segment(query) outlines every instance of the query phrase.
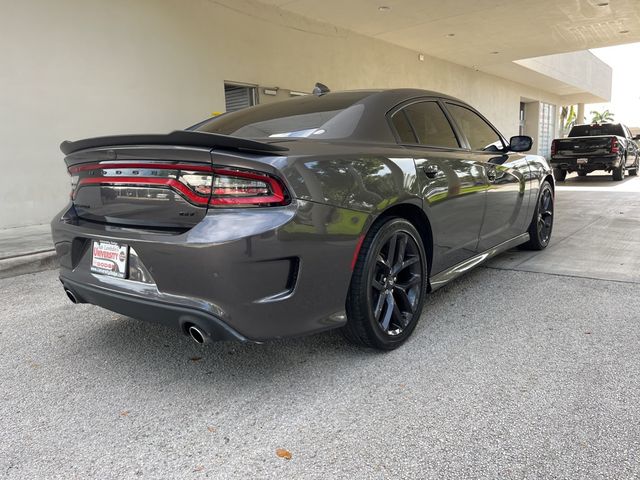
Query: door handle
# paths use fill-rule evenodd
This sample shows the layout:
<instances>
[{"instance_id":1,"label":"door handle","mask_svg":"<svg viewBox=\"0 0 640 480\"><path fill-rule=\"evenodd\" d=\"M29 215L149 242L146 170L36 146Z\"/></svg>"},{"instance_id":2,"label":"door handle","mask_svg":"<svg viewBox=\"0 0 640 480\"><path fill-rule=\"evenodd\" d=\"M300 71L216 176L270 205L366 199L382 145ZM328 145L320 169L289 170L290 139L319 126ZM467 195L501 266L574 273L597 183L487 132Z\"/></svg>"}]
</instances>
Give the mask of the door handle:
<instances>
[{"instance_id":1,"label":"door handle","mask_svg":"<svg viewBox=\"0 0 640 480\"><path fill-rule=\"evenodd\" d=\"M428 178L435 178L439 172L439 169L437 165L433 164L427 164L422 167L425 173Z\"/></svg>"}]
</instances>

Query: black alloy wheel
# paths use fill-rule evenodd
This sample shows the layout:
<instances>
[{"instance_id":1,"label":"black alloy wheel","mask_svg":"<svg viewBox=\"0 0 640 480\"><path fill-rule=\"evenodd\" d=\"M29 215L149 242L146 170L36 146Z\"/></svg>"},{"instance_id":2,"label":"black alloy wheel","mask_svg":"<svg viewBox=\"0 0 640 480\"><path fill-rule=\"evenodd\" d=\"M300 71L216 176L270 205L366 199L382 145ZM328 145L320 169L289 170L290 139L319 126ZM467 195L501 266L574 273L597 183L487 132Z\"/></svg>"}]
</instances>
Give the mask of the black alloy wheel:
<instances>
[{"instance_id":1,"label":"black alloy wheel","mask_svg":"<svg viewBox=\"0 0 640 480\"><path fill-rule=\"evenodd\" d=\"M548 181L544 181L541 186L533 218L528 230L530 240L521 247L532 250L542 250L548 246L551 236L553 227L554 211L554 193L550 183Z\"/></svg>"},{"instance_id":2,"label":"black alloy wheel","mask_svg":"<svg viewBox=\"0 0 640 480\"><path fill-rule=\"evenodd\" d=\"M426 293L427 262L425 252L420 235L411 223L402 218L392 218L373 226L363 243L354 271L346 304L348 321L344 329L345 336L354 343L384 350L389 350L399 347L410 335L418 322Z\"/></svg>"},{"instance_id":3,"label":"black alloy wheel","mask_svg":"<svg viewBox=\"0 0 640 480\"><path fill-rule=\"evenodd\" d=\"M374 317L383 332L389 335L399 335L412 320L422 290L423 276L420 254L416 240L408 233L400 230L392 234L385 243L377 256L369 293Z\"/></svg>"}]
</instances>

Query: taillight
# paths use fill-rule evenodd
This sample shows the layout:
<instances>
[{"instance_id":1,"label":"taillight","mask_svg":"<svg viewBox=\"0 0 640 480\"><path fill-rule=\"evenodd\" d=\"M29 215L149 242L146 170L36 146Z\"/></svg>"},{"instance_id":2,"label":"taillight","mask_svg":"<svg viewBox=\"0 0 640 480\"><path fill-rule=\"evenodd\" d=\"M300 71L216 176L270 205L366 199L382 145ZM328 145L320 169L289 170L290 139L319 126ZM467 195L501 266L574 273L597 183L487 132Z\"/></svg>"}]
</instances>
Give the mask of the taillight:
<instances>
[{"instance_id":1,"label":"taillight","mask_svg":"<svg viewBox=\"0 0 640 480\"><path fill-rule=\"evenodd\" d=\"M178 180L200 195L209 196L211 191L212 177L210 174L205 174L198 172L181 171L178 177Z\"/></svg>"},{"instance_id":2,"label":"taillight","mask_svg":"<svg viewBox=\"0 0 640 480\"><path fill-rule=\"evenodd\" d=\"M77 174L74 174L70 172L71 180L71 184L70 199L73 200L75 199L75 195L78 183L79 177Z\"/></svg>"},{"instance_id":3,"label":"taillight","mask_svg":"<svg viewBox=\"0 0 640 480\"><path fill-rule=\"evenodd\" d=\"M611 153L619 153L619 147L618 140L616 137L612 137L611 142Z\"/></svg>"},{"instance_id":4,"label":"taillight","mask_svg":"<svg viewBox=\"0 0 640 480\"><path fill-rule=\"evenodd\" d=\"M285 187L279 180L265 173L255 171L235 170L224 168L214 168L210 166L175 163L123 163L105 163L76 166L69 168L72 186L71 198L73 199L78 189L86 185L111 185L154 186L158 188L171 188L193 203L199 205L226 206L273 206L284 205L288 203Z\"/></svg>"},{"instance_id":5,"label":"taillight","mask_svg":"<svg viewBox=\"0 0 640 480\"><path fill-rule=\"evenodd\" d=\"M551 144L551 155L556 155L557 153L558 140L556 139L554 139Z\"/></svg>"},{"instance_id":6,"label":"taillight","mask_svg":"<svg viewBox=\"0 0 640 480\"><path fill-rule=\"evenodd\" d=\"M241 171L222 169L213 169L213 183L211 189L210 205L218 206L239 205L283 205L287 203L283 187L278 180L265 174L254 172Z\"/></svg>"}]
</instances>

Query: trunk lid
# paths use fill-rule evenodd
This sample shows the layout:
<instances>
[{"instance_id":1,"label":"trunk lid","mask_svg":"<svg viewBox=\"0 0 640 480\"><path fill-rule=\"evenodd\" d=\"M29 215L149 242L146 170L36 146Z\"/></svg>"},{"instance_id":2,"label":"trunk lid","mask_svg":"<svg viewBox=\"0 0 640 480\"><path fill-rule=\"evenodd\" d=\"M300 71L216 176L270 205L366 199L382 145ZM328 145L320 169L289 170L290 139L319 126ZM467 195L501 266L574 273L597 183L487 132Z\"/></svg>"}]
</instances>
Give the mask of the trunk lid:
<instances>
[{"instance_id":1,"label":"trunk lid","mask_svg":"<svg viewBox=\"0 0 640 480\"><path fill-rule=\"evenodd\" d=\"M72 199L77 215L82 219L109 224L151 228L188 229L201 221L208 211L214 173L211 153L214 149L238 153L245 152L249 155L261 155L278 156L288 148L280 146L231 136L191 131L176 131L166 135L128 135L92 138L61 144L61 150L67 155L65 161L72 179Z\"/></svg>"},{"instance_id":2,"label":"trunk lid","mask_svg":"<svg viewBox=\"0 0 640 480\"><path fill-rule=\"evenodd\" d=\"M211 155L207 148L183 148L156 146L123 146L121 147L88 149L65 158L72 180L72 201L77 214L81 219L108 224L149 228L189 229L203 219L207 212L210 192L201 188L211 180Z\"/></svg>"}]
</instances>

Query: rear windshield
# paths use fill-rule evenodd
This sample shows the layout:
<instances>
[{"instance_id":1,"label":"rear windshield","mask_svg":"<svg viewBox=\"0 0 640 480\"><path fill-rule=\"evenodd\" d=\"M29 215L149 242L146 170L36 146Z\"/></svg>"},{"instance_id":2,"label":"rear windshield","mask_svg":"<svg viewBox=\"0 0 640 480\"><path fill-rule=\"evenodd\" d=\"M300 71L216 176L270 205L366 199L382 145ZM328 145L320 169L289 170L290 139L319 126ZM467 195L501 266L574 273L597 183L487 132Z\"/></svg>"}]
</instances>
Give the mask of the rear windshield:
<instances>
[{"instance_id":1,"label":"rear windshield","mask_svg":"<svg viewBox=\"0 0 640 480\"><path fill-rule=\"evenodd\" d=\"M624 137L625 136L621 124L604 124L602 125L579 125L572 127L572 128L568 136L571 137L592 136L613 135Z\"/></svg>"},{"instance_id":2,"label":"rear windshield","mask_svg":"<svg viewBox=\"0 0 640 480\"><path fill-rule=\"evenodd\" d=\"M353 133L364 112L364 104L357 103L372 92L340 92L320 96L310 95L293 99L261 105L221 115L194 127L195 131L223 134L246 138L258 139L296 137L323 138L345 138Z\"/></svg>"}]
</instances>

